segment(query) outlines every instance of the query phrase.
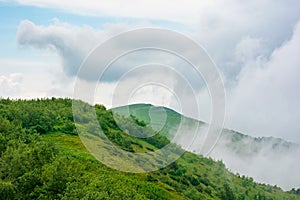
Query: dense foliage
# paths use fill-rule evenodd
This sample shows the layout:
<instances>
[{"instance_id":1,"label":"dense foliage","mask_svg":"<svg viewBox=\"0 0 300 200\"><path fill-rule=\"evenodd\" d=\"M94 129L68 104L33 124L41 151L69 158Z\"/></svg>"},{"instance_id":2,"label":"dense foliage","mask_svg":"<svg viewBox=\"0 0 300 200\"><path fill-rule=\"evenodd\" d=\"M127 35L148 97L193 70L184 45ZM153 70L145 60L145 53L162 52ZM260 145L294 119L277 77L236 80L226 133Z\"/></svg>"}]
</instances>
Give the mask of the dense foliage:
<instances>
[{"instance_id":1,"label":"dense foliage","mask_svg":"<svg viewBox=\"0 0 300 200\"><path fill-rule=\"evenodd\" d=\"M283 192L279 187L255 183L252 178L231 174L221 161L216 162L211 159L201 157L187 152L178 160L167 167L152 173L137 174L123 173L107 167L90 155L82 144L77 134L73 120L72 107L72 99L57 99L53 98L40 100L18 100L0 99L0 199L7 199L226 199L300 199L296 189L289 192ZM143 135L153 134L152 128L142 129L138 127L147 127L146 123L133 116L129 119L119 116L119 121L122 125L121 129L113 117L112 112L106 110L104 106L96 105L95 108L98 120L106 136L117 145L125 150L133 152L148 150L152 151L169 143L165 136L154 134L149 138L134 138L131 133L138 133L144 130ZM90 123L84 115L78 121L82 123ZM96 128L91 124L90 129Z\"/></svg>"}]
</instances>

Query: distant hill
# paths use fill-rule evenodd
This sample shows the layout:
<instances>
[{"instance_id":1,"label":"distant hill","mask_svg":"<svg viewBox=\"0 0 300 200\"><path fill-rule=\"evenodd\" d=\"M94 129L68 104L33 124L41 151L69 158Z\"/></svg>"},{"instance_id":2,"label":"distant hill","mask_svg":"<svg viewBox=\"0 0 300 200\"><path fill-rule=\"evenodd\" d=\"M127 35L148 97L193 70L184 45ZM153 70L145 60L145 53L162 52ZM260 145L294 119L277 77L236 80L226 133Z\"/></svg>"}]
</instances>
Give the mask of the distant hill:
<instances>
[{"instance_id":1,"label":"distant hill","mask_svg":"<svg viewBox=\"0 0 300 200\"><path fill-rule=\"evenodd\" d=\"M189 129L196 130L191 128L198 126L204 129L208 127L206 123L183 115L169 108L158 106L154 106L150 104L132 104L132 105L117 107L111 109L112 111L127 117L131 115L135 116L139 119L143 121L148 125L152 127L156 131L158 131L165 135L170 139L173 138L180 123L183 121L185 126ZM220 143L227 141L226 145L234 151L241 154L245 156L257 153L267 146L271 146L274 151L284 151L295 148L299 148L299 145L295 143L289 142L279 138L269 137L252 137L248 135L232 130L224 129L221 134ZM199 134L204 133L204 130L200 130ZM174 141L180 144L181 141ZM197 148L194 149L194 151L197 152Z\"/></svg>"},{"instance_id":2,"label":"distant hill","mask_svg":"<svg viewBox=\"0 0 300 200\"><path fill-rule=\"evenodd\" d=\"M216 145L209 155L216 160L223 160L228 167L235 172L251 176L260 181L268 183L273 183L275 182L285 188L289 188L296 184L300 185L300 176L296 175L297 173L294 169L293 173L288 173L285 177L281 177L280 170L291 172L288 165L283 166L281 159L290 164L299 166L300 162L299 156L299 145L295 143L289 142L279 138L269 137L252 137L233 130L223 129L222 133ZM198 120L187 117L169 108L158 106L154 106L150 104L133 104L131 105L112 108L113 112L126 116L133 115L142 120L148 125L162 134L167 136L171 141L180 145L187 150L201 155L201 144L205 141L203 136L207 130L208 124ZM190 147L187 143L187 138L192 137L192 133L196 131L199 126L197 134L200 135ZM266 166L281 166L276 170L266 170ZM181 121L183 124L184 128L182 132L176 132Z\"/></svg>"}]
</instances>

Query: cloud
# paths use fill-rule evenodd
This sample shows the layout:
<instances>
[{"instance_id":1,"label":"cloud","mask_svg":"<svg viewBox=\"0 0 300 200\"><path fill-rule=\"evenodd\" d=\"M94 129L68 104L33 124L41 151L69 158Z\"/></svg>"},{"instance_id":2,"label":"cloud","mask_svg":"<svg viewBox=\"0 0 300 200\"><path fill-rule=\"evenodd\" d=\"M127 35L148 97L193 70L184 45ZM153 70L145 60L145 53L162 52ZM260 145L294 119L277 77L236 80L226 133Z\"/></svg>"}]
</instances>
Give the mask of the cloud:
<instances>
[{"instance_id":1,"label":"cloud","mask_svg":"<svg viewBox=\"0 0 300 200\"><path fill-rule=\"evenodd\" d=\"M300 129L298 125L300 117L300 97L299 93L300 81L299 77L300 71L300 59L299 55L300 45L300 22L295 27L292 38L274 51L268 60L262 61L258 56L245 62L239 75L237 85L228 90L228 126L253 135L270 135L283 138L300 143Z\"/></svg>"},{"instance_id":2,"label":"cloud","mask_svg":"<svg viewBox=\"0 0 300 200\"><path fill-rule=\"evenodd\" d=\"M25 20L20 23L17 34L17 41L20 46L29 46L40 49L46 49L54 51L58 53L61 58L64 68L66 75L74 76L79 68L81 63L90 50L95 46L97 42L102 40L106 38L104 33L100 31L93 30L92 28L87 26L81 27L72 26L68 24L59 22L58 20L54 20L53 24L49 26L39 26L28 20Z\"/></svg>"},{"instance_id":3,"label":"cloud","mask_svg":"<svg viewBox=\"0 0 300 200\"><path fill-rule=\"evenodd\" d=\"M12 58L0 59L0 66L1 71L0 80L0 97L7 98L5 97L14 98L30 99L35 98L42 98L55 96L56 97L71 97L73 89L74 79L67 76L63 73L61 66L54 61L44 57L40 58L33 60L28 59Z\"/></svg>"},{"instance_id":4,"label":"cloud","mask_svg":"<svg viewBox=\"0 0 300 200\"><path fill-rule=\"evenodd\" d=\"M155 20L161 20L179 22L185 24L199 24L198 28L207 31L214 31L211 36L213 37L221 31L226 34L237 35L238 30L250 31L252 30L262 32L269 32L271 26L273 31L276 27L287 27L279 32L273 34L275 40L278 34L283 34L292 24L287 22L299 17L298 12L300 4L298 0L279 1L275 2L271 0L261 1L257 0L249 2L243 2L236 0L231 0L224 2L220 0L206 1L189 0L185 1L179 0L166 0L163 4L157 0L150 1L144 0L132 0L124 2L120 0L102 1L96 2L92 0L75 0L71 2L67 1L53 0L13 0L12 2L23 5L34 6L45 8L52 8L67 12L84 15L122 17L138 19Z\"/></svg>"},{"instance_id":5,"label":"cloud","mask_svg":"<svg viewBox=\"0 0 300 200\"><path fill-rule=\"evenodd\" d=\"M253 38L249 36L245 36L247 37L242 38L239 43L237 43L235 50L235 57L237 60L237 64L238 62L241 66L245 63L250 61L254 59L262 58L267 54L267 50L265 45L262 39L257 38Z\"/></svg>"},{"instance_id":6,"label":"cloud","mask_svg":"<svg viewBox=\"0 0 300 200\"><path fill-rule=\"evenodd\" d=\"M188 33L194 36L208 51L217 64L230 79L234 79L239 73L241 69L241 65L237 60L239 55L235 53L236 45L247 37L262 40L265 46L265 51L261 52L262 56L269 57L273 50L291 37L292 33L292 28L300 18L299 12L300 8L300 2L296 0L280 1L275 2L271 0L261 1L257 0L249 2L243 2L236 0L230 0L225 2L217 0L211 1L202 1L190 0L184 3L178 0L174 1L165 1L163 5L157 1L132 1L126 2L115 0L107 2L83 1L80 0L69 2L54 0L50 1L28 0L18 0L14 2L24 5L31 5L40 7L53 8L69 12L83 14L90 14L100 16L123 17L128 17L136 19L173 21L183 23L188 30L192 29L196 31L195 33ZM86 35L92 36L87 38L83 37L82 39L94 39L93 34L87 31ZM178 31L187 32L183 28ZM72 52L76 55L81 52Z\"/></svg>"},{"instance_id":7,"label":"cloud","mask_svg":"<svg viewBox=\"0 0 300 200\"><path fill-rule=\"evenodd\" d=\"M124 24L107 24L104 29L96 30L90 27L86 26L81 27L75 26L55 20L54 23L48 26L39 26L28 20L25 20L20 23L17 34L17 41L20 46L51 50L57 53L61 59L64 71L68 76L76 76L81 64L88 55L92 52L92 56L97 53L95 60L88 59L89 66L84 72L77 75L81 78L90 81L98 80L99 70L104 70L108 61L106 61L107 57L116 52L120 52L118 55L130 49L140 48L139 44L144 43L146 37L147 42L152 41L151 45L145 44L147 46L156 46L167 49L174 49L182 55L187 55L193 58L199 57L197 46L188 46L182 43L175 42L182 36L174 35L165 35L165 33L159 34L162 36L157 41L154 37L148 30L134 37L130 34L123 37L122 42L118 39L114 41L113 45L101 52L97 49L92 51L96 47L102 42L120 32L131 29L141 25L131 26ZM106 76L100 81L112 82L116 81L129 70L136 66L142 65L146 63L157 63L172 67L177 70L183 75L193 82L198 82L193 86L202 87L205 82L199 83L196 72L189 63L175 55L161 50L142 49L134 51L127 55L119 58L113 62L106 72ZM188 66L191 70L187 71Z\"/></svg>"},{"instance_id":8,"label":"cloud","mask_svg":"<svg viewBox=\"0 0 300 200\"><path fill-rule=\"evenodd\" d=\"M8 75L1 75L0 78L0 97L13 97L17 94L18 94L20 90L20 86L22 82L23 78L23 74L19 73L12 73Z\"/></svg>"},{"instance_id":9,"label":"cloud","mask_svg":"<svg viewBox=\"0 0 300 200\"><path fill-rule=\"evenodd\" d=\"M164 1L163 5L159 0L150 1L144 0L131 0L126 2L119 0L104 1L82 0L75 0L71 2L67 1L51 0L46 0L42 1L38 0L14 0L14 2L23 5L51 8L62 10L66 12L74 13L83 15L102 16L120 17L145 19L164 20L186 23L193 23L194 19L197 17L198 13L201 8L205 9L205 7L212 3L205 1L200 4L195 0L188 0L183 3L189 6L183 6L181 0Z\"/></svg>"},{"instance_id":10,"label":"cloud","mask_svg":"<svg viewBox=\"0 0 300 200\"><path fill-rule=\"evenodd\" d=\"M126 77L118 82L109 83L103 82L98 83L94 97L95 97L95 101L90 103L101 103L105 104L109 108L116 107L130 104L139 103L148 103L156 105L160 105L169 106L170 102L174 97L172 91L174 87L174 75L170 74L172 72L168 71L169 76L165 76L163 72L159 75L157 74L157 70L167 70L158 68L154 71L148 70L147 75L141 75L140 70L144 71L146 70L142 68L135 71L131 73L139 74L135 76ZM77 80L86 85L85 87L92 87L87 84L94 84L85 82L87 81ZM90 101L90 98L85 100Z\"/></svg>"},{"instance_id":11,"label":"cloud","mask_svg":"<svg viewBox=\"0 0 300 200\"><path fill-rule=\"evenodd\" d=\"M300 18L299 12L300 8L300 2L296 0L282 1L275 2L271 0L261 1L257 0L249 2L243 2L235 0L226 1L226 3L218 0L212 1L196 1L192 0L184 3L180 1L167 1L158 7L158 2L154 1L131 1L125 3L121 1L98 2L90 1L78 1L67 2L55 0L51 1L23 0L15 2L25 5L31 5L41 7L54 8L70 12L92 14L103 16L122 17L131 17L135 19L143 19L147 20L156 19L168 21L175 21L183 23L187 30L178 27L178 30L193 36L202 45L206 48L213 59L228 79L228 83L232 82L240 72L242 65L238 45L244 45L243 51L246 53L245 44L241 42L248 40L248 48L254 48L249 46L252 41L256 44L258 40L264 46L264 50L259 52L261 57L268 58L274 50L279 47L291 37L293 27ZM95 46L95 40L99 43L111 35L109 32L112 28L107 26L104 30L96 30L90 27L78 27L60 23L56 23L49 26L38 26L32 23L28 23L22 22L19 27L19 32L23 39L26 38L31 39L30 34L26 36L25 32L35 30L36 35L41 37L56 48L57 48L62 56L65 65L76 65L79 60L83 59L87 52ZM117 27L122 27L121 29L115 28L115 33L133 28L125 24L110 24L110 26ZM25 44L29 45L37 41L30 40ZM43 35L39 34L41 30L47 35ZM192 29L195 32L187 32ZM62 50L62 46L67 49ZM70 74L74 73L71 69ZM51 31L55 33L48 33Z\"/></svg>"},{"instance_id":12,"label":"cloud","mask_svg":"<svg viewBox=\"0 0 300 200\"><path fill-rule=\"evenodd\" d=\"M238 139L238 137L233 138L233 135L224 133L211 153L210 156L217 160L222 160L229 169L234 172L251 177L256 181L273 185L277 185L286 190L291 190L293 187L297 189L300 185L299 180L300 176L298 172L299 170L300 160L299 156L300 150L299 146L287 143L279 139L271 138L255 138L246 137Z\"/></svg>"},{"instance_id":13,"label":"cloud","mask_svg":"<svg viewBox=\"0 0 300 200\"><path fill-rule=\"evenodd\" d=\"M300 1L294 1L276 2L267 0L265 1L258 1L244 2L233 0L224 2L214 1L203 9L199 8L199 15L195 20L198 24L193 27L197 30L193 35L207 50L213 59L225 75L229 80L228 84L235 80L235 77L239 74L242 67L240 62L239 53L236 52L236 47L244 40L248 38L260 40L265 49L260 55L268 58L275 48L280 46L291 37L293 27L300 18L299 12L300 6Z\"/></svg>"}]
</instances>

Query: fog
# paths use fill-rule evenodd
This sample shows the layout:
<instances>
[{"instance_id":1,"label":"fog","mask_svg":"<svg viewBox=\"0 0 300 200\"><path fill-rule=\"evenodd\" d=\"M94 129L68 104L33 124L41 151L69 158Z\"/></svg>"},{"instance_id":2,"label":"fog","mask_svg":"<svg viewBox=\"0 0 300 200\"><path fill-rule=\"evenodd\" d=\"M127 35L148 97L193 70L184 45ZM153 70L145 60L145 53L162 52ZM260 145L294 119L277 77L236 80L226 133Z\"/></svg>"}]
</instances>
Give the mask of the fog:
<instances>
[{"instance_id":1,"label":"fog","mask_svg":"<svg viewBox=\"0 0 300 200\"><path fill-rule=\"evenodd\" d=\"M214 143L208 144L213 147L212 151L207 156L212 158L215 160L222 160L231 172L250 177L252 177L256 182L279 186L285 190L289 190L293 188L300 188L300 176L299 172L300 160L300 149L298 144L285 141L281 139L270 137L264 137L256 138L244 135L234 131L228 130L223 130L221 136L214 147ZM206 142L205 137L207 129L207 125L202 125L195 134L196 126L192 126L179 133L172 141L175 142L187 150L199 154L204 154L202 146ZM198 137L190 137L193 135L198 135Z\"/></svg>"}]
</instances>

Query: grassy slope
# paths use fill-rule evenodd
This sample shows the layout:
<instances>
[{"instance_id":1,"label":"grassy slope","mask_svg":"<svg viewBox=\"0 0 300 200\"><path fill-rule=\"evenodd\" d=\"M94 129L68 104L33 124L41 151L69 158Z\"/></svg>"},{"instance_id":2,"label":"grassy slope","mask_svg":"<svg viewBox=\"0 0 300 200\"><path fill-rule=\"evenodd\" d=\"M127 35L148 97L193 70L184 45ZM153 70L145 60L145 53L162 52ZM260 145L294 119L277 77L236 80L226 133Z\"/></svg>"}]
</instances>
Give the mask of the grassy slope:
<instances>
[{"instance_id":1,"label":"grassy slope","mask_svg":"<svg viewBox=\"0 0 300 200\"><path fill-rule=\"evenodd\" d=\"M81 142L78 136L74 136L66 134L57 133L53 133L42 136L48 141L54 142L66 154L70 155L81 162L92 161L92 169L97 169L92 173L99 175L104 172L114 176L122 175L135 180L139 180L142 182L151 182L160 187L166 194L165 198L172 199L184 199L188 196L193 199L201 198L206 199L218 199L218 191L223 190L223 184L227 183L234 194L244 194L245 199L255 199L259 194L263 195L269 199L300 199L300 197L286 193L285 193L279 188L253 182L252 178L240 177L226 170L222 162L216 162L210 159L199 157L191 153L185 153L176 163L177 169L185 171L181 176L183 176L187 179L180 179L180 177L176 176L177 171L172 168L173 166L163 169L159 171L145 174L129 174L116 171L106 167L89 154ZM195 186L189 183L189 181L195 179L193 183ZM184 184L187 181L188 186ZM186 188L191 188L190 190L186 190Z\"/></svg>"},{"instance_id":2,"label":"grassy slope","mask_svg":"<svg viewBox=\"0 0 300 200\"><path fill-rule=\"evenodd\" d=\"M54 99L50 100L30 101L16 101L4 100L0 101L1 115L5 120L14 121L22 121L24 129L40 132L43 139L54 144L58 147L60 156L67 156L67 159L59 158L72 168L74 163L79 166L77 170L79 174L88 174L87 180L80 177L69 183L60 195L85 195L83 194L74 194L74 190L68 194L69 189L75 188L78 193L90 192L90 190L108 191L120 194L125 191L134 191L140 194L139 198L144 199L243 199L300 199L300 197L282 191L280 188L256 183L251 178L235 175L227 170L222 162L216 162L211 159L200 157L194 154L186 152L181 158L169 166L155 172L138 174L125 173L114 170L104 165L91 156L83 145L79 137L75 134L73 128L65 125L72 122L71 100L67 99ZM98 119L102 127L104 127L107 135L119 145L134 152L143 152L150 148L156 149L160 138L151 143L146 140L134 138L123 132L117 128L113 121L112 113L106 110L101 105L96 107ZM92 184L100 183L104 181L104 186L110 188L98 188ZM75 187L78 181L83 180L89 183ZM41 174L50 173L51 178L55 172L47 171ZM0 190L1 192L2 182L8 180L1 180ZM41 170L48 169L47 167L43 167ZM49 178L43 178L47 181ZM47 185L47 182L41 182Z\"/></svg>"},{"instance_id":3,"label":"grassy slope","mask_svg":"<svg viewBox=\"0 0 300 200\"><path fill-rule=\"evenodd\" d=\"M200 126L205 124L204 122L198 121L194 119L181 115L173 110L165 107L157 107L150 104L132 104L132 105L113 108L112 111L127 117L130 115L136 116L139 119L143 121L148 125L150 125L153 129L162 133L168 137L171 138L173 137L172 132L172 130L176 130L181 122L183 123L182 125L187 127L192 126L199 124Z\"/></svg>"},{"instance_id":4,"label":"grassy slope","mask_svg":"<svg viewBox=\"0 0 300 200\"><path fill-rule=\"evenodd\" d=\"M126 178L131 179L139 184L148 184L148 174L139 174L125 173L114 170L104 165L91 155L82 143L79 137L71 135L60 133L53 133L42 136L46 141L53 142L58 146L60 150L66 154L71 156L75 159L79 160L80 162L84 162L89 161L92 166L90 172L97 176L101 175L103 173L107 173L111 176L116 176L114 177L122 176L126 176ZM156 183L162 190L165 194L166 199L186 199L182 195L171 189L166 185L162 183ZM124 182L124 188L126 185ZM154 183L149 183L152 184Z\"/></svg>"},{"instance_id":5,"label":"grassy slope","mask_svg":"<svg viewBox=\"0 0 300 200\"><path fill-rule=\"evenodd\" d=\"M133 115L142 120L147 124L155 127L157 122L164 125L160 132L165 135L169 138L173 138L172 130L176 130L181 121L185 121L184 122L186 126L193 126L200 125L198 126L206 125L206 123L192 118L187 117L171 109L163 107L157 107L150 104L132 104L132 105L116 107L111 109L113 112L118 113L122 115L128 116L128 112ZM300 146L294 143L288 142L279 138L267 137L263 137L255 138L232 130L224 129L222 133L221 140L223 136L225 138L229 138L233 141L230 144L229 148L235 149L243 147L244 150L252 153L263 147L272 143L275 148L283 148L280 150L286 150L290 148L297 148ZM244 140L252 141L251 145L243 144L245 143L239 144ZM154 121L154 124L152 124L150 115ZM165 119L165 113L167 117ZM162 125L157 125L160 127ZM239 150L243 151L243 149Z\"/></svg>"}]
</instances>

